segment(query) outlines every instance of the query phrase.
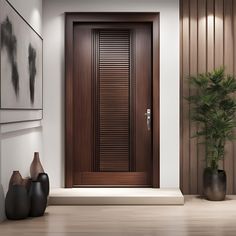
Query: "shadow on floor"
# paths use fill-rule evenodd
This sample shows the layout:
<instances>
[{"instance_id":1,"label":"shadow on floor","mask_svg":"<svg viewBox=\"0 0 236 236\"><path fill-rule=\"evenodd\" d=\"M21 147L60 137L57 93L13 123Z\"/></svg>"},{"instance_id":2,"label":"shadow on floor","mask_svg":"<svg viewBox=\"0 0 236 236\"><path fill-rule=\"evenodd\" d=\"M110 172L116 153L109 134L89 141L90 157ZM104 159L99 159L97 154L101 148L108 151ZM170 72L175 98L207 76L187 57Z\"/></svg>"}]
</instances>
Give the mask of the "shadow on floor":
<instances>
[{"instance_id":1,"label":"shadow on floor","mask_svg":"<svg viewBox=\"0 0 236 236\"><path fill-rule=\"evenodd\" d=\"M206 200L207 202L207 200L204 196L200 195L195 197L198 199ZM233 200L230 196L226 196L224 201L228 201Z\"/></svg>"}]
</instances>

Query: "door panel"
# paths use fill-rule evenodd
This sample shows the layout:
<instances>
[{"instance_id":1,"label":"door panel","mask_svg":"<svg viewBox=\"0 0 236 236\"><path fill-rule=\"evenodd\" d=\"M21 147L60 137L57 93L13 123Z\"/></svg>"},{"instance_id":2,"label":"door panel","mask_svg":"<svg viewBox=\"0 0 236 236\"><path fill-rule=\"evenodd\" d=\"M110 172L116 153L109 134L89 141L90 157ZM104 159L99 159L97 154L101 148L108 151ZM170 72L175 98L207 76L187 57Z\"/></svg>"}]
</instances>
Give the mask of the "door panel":
<instances>
[{"instance_id":1,"label":"door panel","mask_svg":"<svg viewBox=\"0 0 236 236\"><path fill-rule=\"evenodd\" d=\"M99 185L100 186L107 186L105 185L114 186L150 186L150 178L148 173L144 172L79 172L75 173L75 179L81 181L80 184L75 184L75 187L80 185L95 186Z\"/></svg>"},{"instance_id":2,"label":"door panel","mask_svg":"<svg viewBox=\"0 0 236 236\"><path fill-rule=\"evenodd\" d=\"M147 161L148 158L152 156L152 129L148 130L146 125L147 121L147 117L143 114L147 112L147 108L152 110L152 104L151 100L152 96L152 84L151 80L152 76L151 72L152 68L151 49L152 51L151 38L151 33L149 27L138 27L135 31L134 58L133 57L134 64L134 68L135 72L133 76L134 77L135 85L133 85L135 90L134 101L135 110L134 108L135 117L134 128L135 136L134 134L135 142L135 154L136 166L135 170L142 171L152 170L152 161Z\"/></svg>"},{"instance_id":3,"label":"door panel","mask_svg":"<svg viewBox=\"0 0 236 236\"><path fill-rule=\"evenodd\" d=\"M73 173L77 173L83 171L92 171L91 164L92 166L93 146L93 110L91 109L92 99L92 89L91 91L92 83L91 77L92 73L91 71L92 63L91 34L91 30L87 28L83 27L76 31L74 47L74 79L73 93L74 93L73 103L74 119L74 131L73 133L74 137L73 141L74 143L74 147L73 154L74 152L73 163ZM75 184L77 182L75 178L72 179Z\"/></svg>"},{"instance_id":4,"label":"door panel","mask_svg":"<svg viewBox=\"0 0 236 236\"><path fill-rule=\"evenodd\" d=\"M151 24L147 23L106 23L101 24L97 23L82 23L74 25L74 74L73 101L74 119L73 180L73 186L94 185L152 186L152 130L147 130L147 122L145 113L148 108L152 110L152 86L151 82L152 74L152 44L151 39L152 35Z\"/></svg>"},{"instance_id":5,"label":"door panel","mask_svg":"<svg viewBox=\"0 0 236 236\"><path fill-rule=\"evenodd\" d=\"M96 78L97 82L96 91L98 104L96 108L97 115L96 118L96 124L97 128L96 133L97 147L97 151L95 155L97 166L96 170L101 171L129 171L130 167L130 110L129 98L130 92L130 31L121 29L114 30L108 29L101 29L94 32L96 39L94 50L98 57L96 68L97 68Z\"/></svg>"}]
</instances>

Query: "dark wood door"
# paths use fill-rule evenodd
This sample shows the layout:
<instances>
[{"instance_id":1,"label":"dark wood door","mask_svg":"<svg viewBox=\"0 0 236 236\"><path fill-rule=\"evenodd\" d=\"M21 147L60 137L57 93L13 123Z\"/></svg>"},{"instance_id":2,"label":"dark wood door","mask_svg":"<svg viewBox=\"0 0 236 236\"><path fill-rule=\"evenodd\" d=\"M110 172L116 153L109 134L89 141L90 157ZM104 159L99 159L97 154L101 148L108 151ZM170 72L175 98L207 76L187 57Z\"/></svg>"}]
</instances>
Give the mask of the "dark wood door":
<instances>
[{"instance_id":1,"label":"dark wood door","mask_svg":"<svg viewBox=\"0 0 236 236\"><path fill-rule=\"evenodd\" d=\"M74 25L73 80L73 147L73 186L95 185L120 186L152 186L152 127L151 122L152 100L152 28L150 23L79 23ZM149 108L150 114L146 114Z\"/></svg>"}]
</instances>

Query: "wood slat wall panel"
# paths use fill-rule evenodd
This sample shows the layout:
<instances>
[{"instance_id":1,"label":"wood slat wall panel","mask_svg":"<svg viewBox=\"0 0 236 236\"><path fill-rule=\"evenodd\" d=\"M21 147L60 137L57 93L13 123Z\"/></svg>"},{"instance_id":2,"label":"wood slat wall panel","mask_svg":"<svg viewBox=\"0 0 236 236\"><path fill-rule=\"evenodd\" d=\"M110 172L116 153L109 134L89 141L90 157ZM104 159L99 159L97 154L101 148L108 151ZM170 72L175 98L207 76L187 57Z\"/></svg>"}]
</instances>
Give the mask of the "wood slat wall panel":
<instances>
[{"instance_id":1,"label":"wood slat wall panel","mask_svg":"<svg viewBox=\"0 0 236 236\"><path fill-rule=\"evenodd\" d=\"M182 123L181 127L183 128L182 133L182 164L181 168L183 178L182 179L181 184L181 188L184 193L189 193L190 189L189 178L185 178L190 176L190 167L189 169L190 163L189 157L190 151L190 140L189 117L188 118L189 110L189 106L188 102L184 99L182 99L183 104L182 105ZM184 78L188 77L189 75L189 0L182 0L182 5L186 7L182 8L183 15L182 16L182 50L182 72L183 76L182 77L182 91L183 97L188 97L189 95L189 86L187 82Z\"/></svg>"},{"instance_id":2,"label":"wood slat wall panel","mask_svg":"<svg viewBox=\"0 0 236 236\"><path fill-rule=\"evenodd\" d=\"M233 21L232 14L233 4L232 0L224 0L224 63L226 66L226 72L232 74L233 72ZM224 163L224 168L227 174L227 189L231 194L233 191L233 143L231 142L227 142L225 150L226 151Z\"/></svg>"},{"instance_id":3,"label":"wood slat wall panel","mask_svg":"<svg viewBox=\"0 0 236 236\"><path fill-rule=\"evenodd\" d=\"M223 22L224 8L223 1L221 0L215 0L215 66L216 68L223 65L224 61L224 54L223 56L224 49L223 51L224 43L224 26Z\"/></svg>"},{"instance_id":4,"label":"wood slat wall panel","mask_svg":"<svg viewBox=\"0 0 236 236\"><path fill-rule=\"evenodd\" d=\"M206 28L207 30L206 10L206 8L207 0L199 0L198 3L198 54L198 59L197 57L198 65L198 72L202 73L206 71L206 67L207 45L206 41L207 37ZM199 143L197 147L198 147L198 153L197 151L198 157L197 156L198 163L198 167L197 190L200 192L202 188L202 181L203 171L205 163L205 146L200 143L204 143L204 138L200 137L198 140Z\"/></svg>"},{"instance_id":5,"label":"wood slat wall panel","mask_svg":"<svg viewBox=\"0 0 236 236\"><path fill-rule=\"evenodd\" d=\"M198 45L198 25L197 16L198 12L197 7L197 1L193 1L190 6L190 75L193 75L197 73L198 68L197 64L198 48L197 43ZM197 139L190 139L190 172L192 173L190 177L190 191L194 194L198 193L197 192L198 169L197 156ZM197 129L197 127L196 123L190 123L190 135L191 137L196 133ZM195 89L191 88L190 89L190 93L192 94L196 94L196 93Z\"/></svg>"},{"instance_id":6,"label":"wood slat wall panel","mask_svg":"<svg viewBox=\"0 0 236 236\"><path fill-rule=\"evenodd\" d=\"M96 156L99 160L95 162L99 164L99 171L129 171L130 153L130 132L129 128L130 120L129 112L130 102L129 98L130 94L130 30L98 30L97 32L99 40L98 47L99 54L98 58L98 77L97 79L98 83L97 100L99 101L98 120L97 124L99 128L97 133L98 141L97 145L99 146Z\"/></svg>"},{"instance_id":7,"label":"wood slat wall panel","mask_svg":"<svg viewBox=\"0 0 236 236\"><path fill-rule=\"evenodd\" d=\"M184 19L180 18L180 48L183 48L183 20ZM183 75L183 50L180 50L180 76L182 79ZM183 173L184 172L180 171L180 182L181 186L180 187L182 188L183 177ZM184 109L183 108L183 97L180 96L180 110ZM180 133L180 137L182 141L183 138L183 131L181 128ZM180 150L180 156L182 157L183 155L183 149L181 145ZM180 112L180 126L182 126L182 115ZM184 165L183 164L183 159L184 158L180 158L180 166ZM183 9L181 8L180 8L180 14L182 17L183 13ZM180 94L182 94L183 88L183 86L180 86ZM180 5L182 5L182 0L180 0Z\"/></svg>"},{"instance_id":8,"label":"wood slat wall panel","mask_svg":"<svg viewBox=\"0 0 236 236\"><path fill-rule=\"evenodd\" d=\"M197 139L193 141L190 137L196 129L196 128L189 119L189 106L184 98L196 91L191 91L185 79L190 75L195 75L198 73L209 71L222 65L224 65L228 73L236 73L236 4L234 0L182 0L180 3L180 31L181 63L180 67L181 87L181 154L181 172L180 176L181 184L181 189L184 194L191 194L202 193L202 175L204 166L205 152L204 147L198 144ZM236 162L234 152L236 155L236 143L228 142L226 148L227 153L224 162L220 162L220 166L225 168L227 175L227 194L236 193ZM200 138L198 141L202 141Z\"/></svg>"},{"instance_id":9,"label":"wood slat wall panel","mask_svg":"<svg viewBox=\"0 0 236 236\"><path fill-rule=\"evenodd\" d=\"M214 0L207 0L206 10L207 14L206 20L207 22L207 60L207 71L210 71L214 69L215 59L214 48L215 44L214 37L214 28L215 24L214 19ZM192 5L195 0L190 0Z\"/></svg>"},{"instance_id":10,"label":"wood slat wall panel","mask_svg":"<svg viewBox=\"0 0 236 236\"><path fill-rule=\"evenodd\" d=\"M234 49L233 51L234 55L233 53L234 59L233 57L234 61L233 61L234 63L233 67L234 69L234 74L236 74L236 3L234 0L233 3L233 39ZM234 169L233 179L236 180L236 159L234 158L233 160L233 171ZM234 142L234 148L233 146L234 152L234 156L235 158L236 154L236 142ZM235 194L236 190L236 181L233 181L234 187L233 185L234 191L233 191ZM236 128L234 131L235 135L236 133Z\"/></svg>"},{"instance_id":11,"label":"wood slat wall panel","mask_svg":"<svg viewBox=\"0 0 236 236\"><path fill-rule=\"evenodd\" d=\"M224 15L224 5L222 0L215 0L215 67L217 68L223 65L224 63L224 26L223 22L225 22L222 20ZM223 161L220 161L219 166L219 168L223 169L224 168L224 164Z\"/></svg>"}]
</instances>

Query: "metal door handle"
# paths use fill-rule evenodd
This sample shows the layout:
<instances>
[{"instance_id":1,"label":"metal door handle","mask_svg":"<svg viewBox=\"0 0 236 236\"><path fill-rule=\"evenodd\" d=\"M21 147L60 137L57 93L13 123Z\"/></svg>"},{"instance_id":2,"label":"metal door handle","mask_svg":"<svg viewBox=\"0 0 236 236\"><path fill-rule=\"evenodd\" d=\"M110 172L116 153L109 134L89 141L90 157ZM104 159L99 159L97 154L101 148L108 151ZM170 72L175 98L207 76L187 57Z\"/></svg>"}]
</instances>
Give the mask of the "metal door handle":
<instances>
[{"instance_id":1,"label":"metal door handle","mask_svg":"<svg viewBox=\"0 0 236 236\"><path fill-rule=\"evenodd\" d=\"M151 128L151 109L147 109L147 112L145 114L147 122L147 129L150 130Z\"/></svg>"}]
</instances>

